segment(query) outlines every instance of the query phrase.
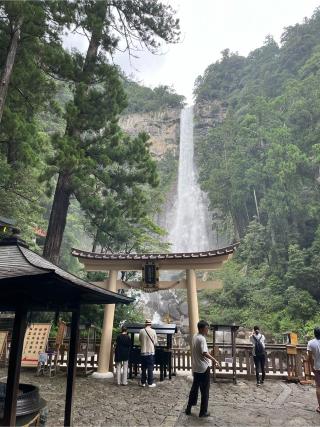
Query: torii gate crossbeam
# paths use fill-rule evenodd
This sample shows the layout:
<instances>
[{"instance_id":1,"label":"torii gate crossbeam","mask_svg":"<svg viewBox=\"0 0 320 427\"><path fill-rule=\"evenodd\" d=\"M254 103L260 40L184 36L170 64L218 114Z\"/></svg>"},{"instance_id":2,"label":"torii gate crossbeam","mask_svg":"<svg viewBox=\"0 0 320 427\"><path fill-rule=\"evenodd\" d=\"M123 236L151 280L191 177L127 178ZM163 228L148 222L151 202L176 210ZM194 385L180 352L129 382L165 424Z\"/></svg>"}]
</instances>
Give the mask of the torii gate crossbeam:
<instances>
[{"instance_id":1,"label":"torii gate crossbeam","mask_svg":"<svg viewBox=\"0 0 320 427\"><path fill-rule=\"evenodd\" d=\"M127 283L117 279L118 271L142 271L146 265L151 263L155 265L158 272L161 270L186 270L186 279L174 281L158 281L154 289L147 288L150 290L156 290L178 288L186 288L187 292L190 334L193 335L197 330L197 323L199 320L197 289L214 289L221 288L222 284L218 281L201 281L196 279L196 271L210 271L217 270L232 256L237 244L215 250L203 252L156 254L126 254L96 253L73 249L72 253L84 266L87 271L98 271L109 272L108 281L95 283L102 287L114 292L123 288L143 286L142 282L129 282ZM99 363L98 370L95 376L102 378L110 377L113 375L109 371L110 358L112 339L112 332L115 306L110 304L105 307L104 318L99 357Z\"/></svg>"}]
</instances>

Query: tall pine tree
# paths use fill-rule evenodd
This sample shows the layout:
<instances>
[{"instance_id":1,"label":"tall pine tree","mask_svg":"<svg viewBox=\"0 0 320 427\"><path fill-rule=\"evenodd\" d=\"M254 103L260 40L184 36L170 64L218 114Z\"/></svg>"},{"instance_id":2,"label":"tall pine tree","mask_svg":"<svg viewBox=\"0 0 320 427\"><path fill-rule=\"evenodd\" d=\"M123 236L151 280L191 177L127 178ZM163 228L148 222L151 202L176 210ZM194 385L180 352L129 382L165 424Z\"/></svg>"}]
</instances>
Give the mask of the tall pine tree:
<instances>
[{"instance_id":1,"label":"tall pine tree","mask_svg":"<svg viewBox=\"0 0 320 427\"><path fill-rule=\"evenodd\" d=\"M77 2L77 28L82 28L83 32L88 35L89 43L86 55L82 55L78 52L72 55L72 66L66 72L65 76L73 82L73 99L67 104L65 116L66 126L64 135L56 135L53 140L55 155L51 160L52 168L47 172L58 175L43 256L58 264L60 250L71 196L75 196L84 207L100 199L105 190L98 188L100 184L115 197L123 197L133 191L140 192L136 184L155 183L155 167L150 157L145 155L139 158L139 151L135 153L136 145L121 153L123 145L119 141L119 131L115 125L118 115L126 106L125 97L117 69L108 64L107 55L112 54L119 44L119 39L124 40L128 49L134 49L137 42L154 51L159 47L161 41L176 42L179 34L179 24L172 9L157 0L119 0L114 2L85 0ZM120 163L124 155L127 162L120 175L112 155L107 152L119 149ZM61 76L62 67L57 63L50 71ZM116 186L125 191L113 190L111 183L116 181L111 177L118 174ZM132 205L138 210L140 209L131 197Z\"/></svg>"}]
</instances>

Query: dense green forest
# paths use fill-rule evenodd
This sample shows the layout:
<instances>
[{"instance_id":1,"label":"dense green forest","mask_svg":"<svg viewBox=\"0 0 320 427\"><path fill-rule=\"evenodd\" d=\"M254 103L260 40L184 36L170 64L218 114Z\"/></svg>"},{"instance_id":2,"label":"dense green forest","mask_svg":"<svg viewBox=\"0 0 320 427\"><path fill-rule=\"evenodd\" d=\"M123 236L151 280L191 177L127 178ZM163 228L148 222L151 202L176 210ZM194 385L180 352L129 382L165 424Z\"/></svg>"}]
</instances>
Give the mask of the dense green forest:
<instances>
[{"instance_id":1,"label":"dense green forest","mask_svg":"<svg viewBox=\"0 0 320 427\"><path fill-rule=\"evenodd\" d=\"M270 35L266 39L264 45L244 57L226 50L222 52L222 58L207 68L203 75L197 78L194 93L197 104L211 103L213 109L223 110L224 120L212 122L212 128L206 137L198 138L196 150L202 188L208 193L211 207L219 210L227 227L225 231L236 241L242 241L233 260L223 271L224 290L214 293L204 293L202 311L214 320L231 322L236 321L251 327L257 323L267 330L278 333L288 330L297 330L303 338L316 323L320 323L319 304L320 300L319 261L320 237L320 12L318 8L310 19L285 29L279 46Z\"/></svg>"},{"instance_id":2,"label":"dense green forest","mask_svg":"<svg viewBox=\"0 0 320 427\"><path fill-rule=\"evenodd\" d=\"M107 57L114 53L120 41L122 30L126 29L128 50L133 49L133 40L137 40L151 51L156 52L161 43L175 43L179 37L179 23L172 8L160 2L133 1L113 3L85 0L77 2L61 1L0 2L0 72L6 87L1 86L0 107L0 215L15 220L22 231L22 236L39 251L34 240L34 228L39 227L47 231L43 254L49 259L66 267L71 261L65 251L69 250L73 239L86 239L86 245L91 239L93 248L105 248L109 250L141 250L142 246L151 247L163 231L151 220L162 199L159 188L162 166L158 166L149 151L148 135L142 133L133 138L123 132L118 125L118 118L129 111L149 111L182 105L184 99L168 87L160 86L152 90L127 79ZM84 38L89 36L87 52L65 50L62 39L63 31L74 31L74 25Z\"/></svg>"},{"instance_id":3,"label":"dense green forest","mask_svg":"<svg viewBox=\"0 0 320 427\"><path fill-rule=\"evenodd\" d=\"M172 7L160 1L116 1L112 3L92 0L66 1L51 0L27 1L0 1L0 219L10 218L21 230L22 236L34 250L42 254L49 260L79 274L79 265L70 255L71 246L91 246L93 250L136 251L164 248L159 238L165 232L155 224L153 218L163 199L159 183L167 184L168 177L160 173L167 168L157 163L150 153L148 137L144 132L133 138L120 129L118 121L121 114L136 111L149 111L182 105L184 99L166 86L153 89L142 87L126 78L111 59L123 40L130 55L136 43L154 53L165 43L176 43L179 39L179 22ZM88 43L84 52L78 50L76 45L70 51L64 47L63 37L67 32L81 34ZM46 231L45 242L37 241L35 231L39 228ZM102 313L87 313L90 320Z\"/></svg>"},{"instance_id":4,"label":"dense green forest","mask_svg":"<svg viewBox=\"0 0 320 427\"><path fill-rule=\"evenodd\" d=\"M118 125L121 114L150 112L183 106L184 98L165 85L152 89L127 79L110 59L119 46L125 28L127 49L132 49L137 41L152 52L156 52L161 43L176 43L179 39L179 23L171 7L157 0L101 2L97 0L0 1L0 144L0 217L13 219L32 248L50 260L75 273L84 274L70 252L71 246L88 247L94 250L123 251L155 251L168 249L162 238L166 232L155 223L154 218L176 178L177 160L170 151L159 161L155 161L149 150L148 135L129 136ZM224 289L216 292L200 292L202 314L213 321L238 322L249 327L256 323L275 335L289 329L297 330L303 338L320 319L319 311L320 293L319 265L320 231L320 10L316 10L313 16L302 23L285 29L279 45L269 35L262 46L244 57L225 49L221 59L208 67L203 75L197 78L194 90L196 104L211 107L212 126L207 135L196 138L196 157L201 185L208 195L212 209L223 219L223 233L232 241L241 241L234 258L219 275L224 281ZM88 46L86 51L66 50L61 35L68 31L86 34ZM138 319L142 313L123 307L116 316ZM102 310L98 307L86 313L88 320L101 319ZM44 243L36 239L35 228L48 231ZM218 111L220 120L213 118Z\"/></svg>"}]
</instances>

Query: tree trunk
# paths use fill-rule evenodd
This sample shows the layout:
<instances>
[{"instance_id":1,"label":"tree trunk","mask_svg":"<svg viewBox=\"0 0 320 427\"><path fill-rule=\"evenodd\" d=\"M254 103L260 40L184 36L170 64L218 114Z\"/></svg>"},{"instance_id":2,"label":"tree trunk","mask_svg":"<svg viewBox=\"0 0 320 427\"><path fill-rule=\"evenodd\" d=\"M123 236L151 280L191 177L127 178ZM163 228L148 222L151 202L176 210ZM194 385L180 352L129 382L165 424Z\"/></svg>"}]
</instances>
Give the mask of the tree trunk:
<instances>
[{"instance_id":1,"label":"tree trunk","mask_svg":"<svg viewBox=\"0 0 320 427\"><path fill-rule=\"evenodd\" d=\"M43 254L45 258L56 264L59 262L60 252L63 235L66 223L67 216L72 190L69 184L70 183L71 175L60 172L57 184L53 203L50 218L44 250ZM87 89L89 89L90 83L90 78L91 66L97 61L98 50L100 46L102 34L105 22L105 17L107 9L107 0L102 5L100 12L100 23L93 29L82 72L81 82L87 84ZM81 105L78 105L78 86L75 94L74 103L78 109L78 116L67 119L65 134L79 139L81 132L77 125L77 117L81 117L82 112Z\"/></svg>"},{"instance_id":2,"label":"tree trunk","mask_svg":"<svg viewBox=\"0 0 320 427\"><path fill-rule=\"evenodd\" d=\"M13 70L14 63L17 50L18 42L20 35L21 26L24 18L19 18L18 23L14 26L10 41L10 43L6 60L3 72L1 76L0 85L0 124L1 122L7 93L10 80Z\"/></svg>"},{"instance_id":3,"label":"tree trunk","mask_svg":"<svg viewBox=\"0 0 320 427\"><path fill-rule=\"evenodd\" d=\"M70 202L70 198L72 191L70 184L70 176L66 173L60 173L59 175L50 216L49 224L43 254L44 257L55 264L59 263L60 252L64 230L66 225L67 215Z\"/></svg>"},{"instance_id":4,"label":"tree trunk","mask_svg":"<svg viewBox=\"0 0 320 427\"><path fill-rule=\"evenodd\" d=\"M17 163L18 157L18 145L16 141L12 141L11 139L11 141L7 143L7 163L13 167L13 169L16 163Z\"/></svg>"},{"instance_id":5,"label":"tree trunk","mask_svg":"<svg viewBox=\"0 0 320 427\"><path fill-rule=\"evenodd\" d=\"M92 252L96 252L97 244L98 240L98 236L99 230L98 228L94 237L92 249Z\"/></svg>"},{"instance_id":6,"label":"tree trunk","mask_svg":"<svg viewBox=\"0 0 320 427\"><path fill-rule=\"evenodd\" d=\"M256 212L259 223L261 223L260 219L260 215L259 210L257 198L255 188L253 188L253 193L255 204Z\"/></svg>"}]
</instances>

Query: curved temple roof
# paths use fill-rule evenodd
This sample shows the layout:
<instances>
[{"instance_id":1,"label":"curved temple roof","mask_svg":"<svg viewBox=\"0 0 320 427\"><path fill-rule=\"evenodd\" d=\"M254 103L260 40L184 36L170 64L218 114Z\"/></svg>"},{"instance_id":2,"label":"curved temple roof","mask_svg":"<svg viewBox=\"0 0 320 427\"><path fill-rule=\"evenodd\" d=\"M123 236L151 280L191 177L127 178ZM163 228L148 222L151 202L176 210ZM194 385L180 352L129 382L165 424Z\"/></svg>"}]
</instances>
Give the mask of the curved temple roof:
<instances>
[{"instance_id":1,"label":"curved temple roof","mask_svg":"<svg viewBox=\"0 0 320 427\"><path fill-rule=\"evenodd\" d=\"M174 259L209 258L232 254L238 244L234 244L224 248L208 251L198 252L182 253L144 254L137 254L133 253L129 254L121 253L98 253L85 251L78 249L72 248L72 255L76 257L81 258L103 260L143 260L141 261L153 260L151 261L157 260Z\"/></svg>"},{"instance_id":2,"label":"curved temple roof","mask_svg":"<svg viewBox=\"0 0 320 427\"><path fill-rule=\"evenodd\" d=\"M14 307L17 302L25 302L30 308L35 307L42 310L62 307L69 308L76 304L108 304L121 303L128 304L134 300L127 297L101 288L80 278L69 273L48 261L13 239L12 241L4 241L0 242L0 309L8 309L9 306Z\"/></svg>"},{"instance_id":3,"label":"curved temple roof","mask_svg":"<svg viewBox=\"0 0 320 427\"><path fill-rule=\"evenodd\" d=\"M238 244L234 244L224 248L208 251L184 253L137 254L133 253L129 254L121 253L98 253L85 251L78 249L72 249L72 255L78 257L79 261L83 263L88 270L92 271L102 269L129 270L139 270L147 261L153 261L158 263L160 269L182 269L186 268L209 269L215 265L223 263L234 251Z\"/></svg>"}]
</instances>

